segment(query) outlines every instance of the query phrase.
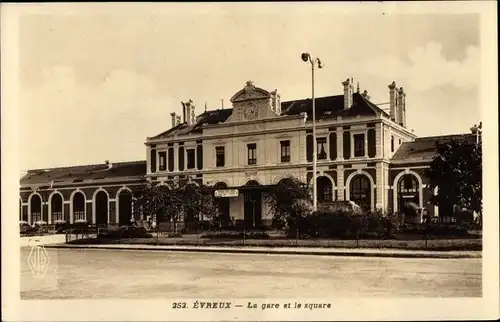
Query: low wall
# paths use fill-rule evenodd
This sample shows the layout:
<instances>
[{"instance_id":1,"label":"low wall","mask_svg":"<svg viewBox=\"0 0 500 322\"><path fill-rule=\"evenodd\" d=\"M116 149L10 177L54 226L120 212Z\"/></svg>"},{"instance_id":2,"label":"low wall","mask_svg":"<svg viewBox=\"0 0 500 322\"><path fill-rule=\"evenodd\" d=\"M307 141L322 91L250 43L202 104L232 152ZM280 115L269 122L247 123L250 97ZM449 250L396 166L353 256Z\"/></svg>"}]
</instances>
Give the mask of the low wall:
<instances>
[{"instance_id":1,"label":"low wall","mask_svg":"<svg viewBox=\"0 0 500 322\"><path fill-rule=\"evenodd\" d=\"M65 235L63 234L54 234L56 235L34 236L20 237L20 247L27 247L32 245L35 243L43 245L47 245L65 243Z\"/></svg>"}]
</instances>

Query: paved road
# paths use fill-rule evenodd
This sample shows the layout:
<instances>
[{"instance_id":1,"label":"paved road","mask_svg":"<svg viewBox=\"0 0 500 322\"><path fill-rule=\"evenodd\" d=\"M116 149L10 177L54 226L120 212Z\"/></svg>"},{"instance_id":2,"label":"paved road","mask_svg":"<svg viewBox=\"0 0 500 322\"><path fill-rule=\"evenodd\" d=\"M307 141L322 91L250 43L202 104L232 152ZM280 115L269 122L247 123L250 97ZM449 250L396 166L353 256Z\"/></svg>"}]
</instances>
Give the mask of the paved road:
<instances>
[{"instance_id":1,"label":"paved road","mask_svg":"<svg viewBox=\"0 0 500 322\"><path fill-rule=\"evenodd\" d=\"M186 298L300 298L365 296L404 297L468 297L481 296L481 259L417 259L283 255L191 253L117 250L63 249L47 249L50 262L44 277L34 277L26 261L30 249L21 248L21 295L23 299L74 299L105 298L139 299Z\"/></svg>"}]
</instances>

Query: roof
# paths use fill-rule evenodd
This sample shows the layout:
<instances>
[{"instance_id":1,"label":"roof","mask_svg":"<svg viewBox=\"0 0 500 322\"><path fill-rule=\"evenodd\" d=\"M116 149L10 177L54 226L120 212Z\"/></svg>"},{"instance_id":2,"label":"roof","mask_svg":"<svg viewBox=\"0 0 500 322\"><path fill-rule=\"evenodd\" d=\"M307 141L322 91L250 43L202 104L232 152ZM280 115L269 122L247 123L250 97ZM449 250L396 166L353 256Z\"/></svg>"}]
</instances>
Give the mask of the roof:
<instances>
[{"instance_id":1,"label":"roof","mask_svg":"<svg viewBox=\"0 0 500 322\"><path fill-rule=\"evenodd\" d=\"M470 140L471 142L475 142L475 136L472 134L454 134L456 135L434 136L416 138L414 142L403 142L391 159L391 161L396 163L401 161L408 162L430 162L436 156L436 148L435 146L436 142L445 143L454 140Z\"/></svg>"},{"instance_id":2,"label":"roof","mask_svg":"<svg viewBox=\"0 0 500 322\"><path fill-rule=\"evenodd\" d=\"M133 177L142 178L146 175L146 161L132 161L128 162L121 162L106 164L84 165L79 166L63 167L40 169L28 170L27 174L20 179L20 185L45 184L56 183L67 183L78 182L86 180L92 180L96 181L100 180L118 178L129 178Z\"/></svg>"},{"instance_id":3,"label":"roof","mask_svg":"<svg viewBox=\"0 0 500 322\"><path fill-rule=\"evenodd\" d=\"M177 135L184 135L186 134L200 132L202 126L208 124L212 125L225 122L228 118L232 115L233 109L218 109L216 110L206 111L200 115L196 119L196 123L190 126L187 125L187 123L182 123L170 129L155 136L149 139L160 139Z\"/></svg>"},{"instance_id":4,"label":"roof","mask_svg":"<svg viewBox=\"0 0 500 322\"><path fill-rule=\"evenodd\" d=\"M360 115L375 115L377 112L385 115L389 115L377 106L364 97L359 93L353 93L353 105L348 109L344 109L344 95L340 95L315 98L316 115L316 119L331 119L339 117L352 117ZM304 112L308 113L308 119L312 117L312 99L303 99L294 101L282 102L281 105L282 115L292 115Z\"/></svg>"},{"instance_id":5,"label":"roof","mask_svg":"<svg viewBox=\"0 0 500 322\"><path fill-rule=\"evenodd\" d=\"M388 116L388 114L377 106L369 101L359 93L353 93L353 106L345 111L344 107L344 96L340 95L315 98L316 112L316 119L334 119L338 117L352 117L360 115L374 115L378 112ZM233 109L218 109L205 112L197 117L197 122L193 125L189 126L185 123L180 124L168 130L148 139L161 139L178 135L185 135L191 133L196 133L201 131L202 126L223 123L232 115ZM281 115L297 115L304 112L308 114L308 119L312 118L312 99L302 99L300 100L281 102Z\"/></svg>"}]
</instances>

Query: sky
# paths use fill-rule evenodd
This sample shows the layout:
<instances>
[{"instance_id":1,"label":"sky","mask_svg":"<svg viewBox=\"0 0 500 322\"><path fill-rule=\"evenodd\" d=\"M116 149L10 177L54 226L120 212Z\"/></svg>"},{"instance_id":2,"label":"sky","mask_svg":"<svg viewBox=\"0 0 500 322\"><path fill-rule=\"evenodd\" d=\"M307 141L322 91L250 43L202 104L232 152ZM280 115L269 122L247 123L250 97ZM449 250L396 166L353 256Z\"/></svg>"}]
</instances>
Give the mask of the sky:
<instances>
[{"instance_id":1,"label":"sky","mask_svg":"<svg viewBox=\"0 0 500 322\"><path fill-rule=\"evenodd\" d=\"M220 108L222 98L226 107L230 107L229 99L250 80L257 86L270 91L277 89L284 101L311 97L310 66L300 61L301 52L309 52L323 60L325 67L316 72L316 97L342 94L342 81L351 77L360 84L361 91L367 90L373 103L384 103L389 101L388 85L393 81L407 92L407 126L420 136L466 133L474 123L480 122L480 20L477 14L420 14L373 12L346 13L338 10L340 4L281 4L277 7L254 4L215 4L196 7L176 4L164 5L161 10L81 11L22 15L19 21L19 120L20 168L26 169L146 159L145 139L171 128L171 112L181 113L181 101L194 100L197 112Z\"/></svg>"}]
</instances>

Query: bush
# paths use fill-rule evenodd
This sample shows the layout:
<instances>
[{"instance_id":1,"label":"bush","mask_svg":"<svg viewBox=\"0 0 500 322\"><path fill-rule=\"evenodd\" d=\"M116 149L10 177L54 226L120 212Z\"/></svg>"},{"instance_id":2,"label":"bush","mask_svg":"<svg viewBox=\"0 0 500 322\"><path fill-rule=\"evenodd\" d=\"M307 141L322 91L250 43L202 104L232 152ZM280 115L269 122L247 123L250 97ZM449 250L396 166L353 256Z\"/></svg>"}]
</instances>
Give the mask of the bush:
<instances>
[{"instance_id":1,"label":"bush","mask_svg":"<svg viewBox=\"0 0 500 322\"><path fill-rule=\"evenodd\" d=\"M380 211L366 214L362 214L352 209L346 209L338 208L336 209L327 209L318 211L309 216L302 217L294 220L290 219L287 224L285 233L289 237L295 238L298 232L300 238L338 238L342 239L349 238L391 238L400 226L400 218L396 215L390 213L386 215Z\"/></svg>"},{"instance_id":2,"label":"bush","mask_svg":"<svg viewBox=\"0 0 500 322\"><path fill-rule=\"evenodd\" d=\"M57 234L60 234L65 233L69 226L69 224L65 222L56 222L54 227Z\"/></svg>"},{"instance_id":3,"label":"bush","mask_svg":"<svg viewBox=\"0 0 500 322\"><path fill-rule=\"evenodd\" d=\"M98 237L101 238L116 238L120 239L131 238L151 238L152 234L148 233L146 229L142 227L137 228L132 226L127 227L122 227L112 228L100 230Z\"/></svg>"},{"instance_id":4,"label":"bush","mask_svg":"<svg viewBox=\"0 0 500 322\"><path fill-rule=\"evenodd\" d=\"M67 229L71 229L71 232L75 234L84 234L89 232L89 228L87 223L85 222L75 222L75 223L67 225L66 228Z\"/></svg>"},{"instance_id":5,"label":"bush","mask_svg":"<svg viewBox=\"0 0 500 322\"><path fill-rule=\"evenodd\" d=\"M244 237L247 239L265 239L269 238L269 234L264 231L250 231L245 233L241 231L215 231L213 232L207 232L202 234L200 238L217 239L243 239Z\"/></svg>"}]
</instances>

